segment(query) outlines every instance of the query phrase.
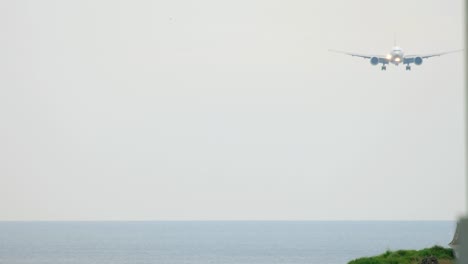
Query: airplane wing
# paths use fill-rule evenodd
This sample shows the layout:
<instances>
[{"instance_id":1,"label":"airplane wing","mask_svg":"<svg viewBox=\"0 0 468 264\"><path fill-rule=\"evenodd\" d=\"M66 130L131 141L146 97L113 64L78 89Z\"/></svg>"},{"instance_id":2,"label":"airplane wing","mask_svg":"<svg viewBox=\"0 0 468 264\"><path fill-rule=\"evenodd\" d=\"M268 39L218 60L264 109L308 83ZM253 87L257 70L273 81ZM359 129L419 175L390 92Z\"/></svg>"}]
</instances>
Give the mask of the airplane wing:
<instances>
[{"instance_id":1,"label":"airplane wing","mask_svg":"<svg viewBox=\"0 0 468 264\"><path fill-rule=\"evenodd\" d=\"M463 49L459 50L456 50L444 52L428 54L416 55L405 55L405 60L409 61L410 63L414 61L415 58L419 57L423 59L425 59L433 57L440 56L452 53L459 52L463 51Z\"/></svg>"},{"instance_id":2,"label":"airplane wing","mask_svg":"<svg viewBox=\"0 0 468 264\"><path fill-rule=\"evenodd\" d=\"M334 50L328 50L331 52L339 53L349 55L355 57L359 57L367 59L377 58L378 60L377 64L378 63L382 63L384 64L388 63L388 58L387 60L386 56L378 55L373 55L354 53L344 51Z\"/></svg>"},{"instance_id":3,"label":"airplane wing","mask_svg":"<svg viewBox=\"0 0 468 264\"><path fill-rule=\"evenodd\" d=\"M328 50L331 52L339 53L348 55L353 56L369 59L373 57L377 57L378 56L369 55L354 53L347 52L343 51L333 50Z\"/></svg>"}]
</instances>

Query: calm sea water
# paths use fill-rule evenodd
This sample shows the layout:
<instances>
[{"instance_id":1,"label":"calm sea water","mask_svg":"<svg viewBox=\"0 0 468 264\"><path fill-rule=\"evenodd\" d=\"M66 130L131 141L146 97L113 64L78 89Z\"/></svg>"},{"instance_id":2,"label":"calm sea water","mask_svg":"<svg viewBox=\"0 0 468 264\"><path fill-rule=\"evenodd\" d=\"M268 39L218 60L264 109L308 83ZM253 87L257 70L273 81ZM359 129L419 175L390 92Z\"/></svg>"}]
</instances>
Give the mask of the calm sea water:
<instances>
[{"instance_id":1,"label":"calm sea water","mask_svg":"<svg viewBox=\"0 0 468 264\"><path fill-rule=\"evenodd\" d=\"M447 246L452 238L456 223L447 221L437 222L320 222L313 221L308 222L241 222L233 222L215 221L213 222L0 222L0 263L5 264L27 263L42 264L102 264L159 263L163 264L202 263L270 264L281 263L318 263L343 264L357 257L379 254L388 249L418 249L435 245Z\"/></svg>"}]
</instances>

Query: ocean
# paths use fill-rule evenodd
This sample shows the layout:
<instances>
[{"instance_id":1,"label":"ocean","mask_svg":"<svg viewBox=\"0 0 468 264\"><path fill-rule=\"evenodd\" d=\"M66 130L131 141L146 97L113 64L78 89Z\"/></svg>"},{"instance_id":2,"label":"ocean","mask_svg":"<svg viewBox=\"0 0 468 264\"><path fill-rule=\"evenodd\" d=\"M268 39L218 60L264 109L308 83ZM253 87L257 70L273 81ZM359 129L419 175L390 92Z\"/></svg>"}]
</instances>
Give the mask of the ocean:
<instances>
[{"instance_id":1,"label":"ocean","mask_svg":"<svg viewBox=\"0 0 468 264\"><path fill-rule=\"evenodd\" d=\"M419 249L436 245L446 246L451 241L455 227L455 221L415 221L405 222L383 221L194 221L142 222L0 222L0 264L9 264L31 263L38 264L160 264L199 264L218 263L255 264L298 263L344 264L353 259L382 253L387 250L408 249Z\"/></svg>"}]
</instances>

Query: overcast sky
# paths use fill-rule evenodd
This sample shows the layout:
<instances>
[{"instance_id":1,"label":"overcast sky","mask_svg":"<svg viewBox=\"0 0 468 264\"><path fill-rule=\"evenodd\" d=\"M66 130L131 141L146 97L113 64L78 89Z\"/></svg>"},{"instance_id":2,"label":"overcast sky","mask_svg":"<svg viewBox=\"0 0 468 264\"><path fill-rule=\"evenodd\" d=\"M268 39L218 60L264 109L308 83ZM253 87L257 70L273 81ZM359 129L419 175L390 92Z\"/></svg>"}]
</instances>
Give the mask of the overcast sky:
<instances>
[{"instance_id":1,"label":"overcast sky","mask_svg":"<svg viewBox=\"0 0 468 264\"><path fill-rule=\"evenodd\" d=\"M210 0L142 0L36 1L0 1L0 220L286 220L454 220L464 212L463 113L463 53L429 59L409 72L392 65L384 72L367 60L328 52L335 49L374 54L386 54L392 48L394 32L399 44L407 54L419 54L463 48L463 6L461 0L378 1L372 0L291 1L255 0L226 1Z\"/></svg>"}]
</instances>

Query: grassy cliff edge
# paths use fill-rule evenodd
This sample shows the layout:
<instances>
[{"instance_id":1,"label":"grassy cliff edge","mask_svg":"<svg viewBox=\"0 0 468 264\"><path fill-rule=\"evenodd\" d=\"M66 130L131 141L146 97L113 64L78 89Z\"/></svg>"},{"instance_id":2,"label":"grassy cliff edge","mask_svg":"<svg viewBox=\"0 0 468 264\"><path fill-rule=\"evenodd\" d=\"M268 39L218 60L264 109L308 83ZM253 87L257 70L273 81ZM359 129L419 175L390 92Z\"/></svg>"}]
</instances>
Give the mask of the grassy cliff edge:
<instances>
[{"instance_id":1,"label":"grassy cliff edge","mask_svg":"<svg viewBox=\"0 0 468 264\"><path fill-rule=\"evenodd\" d=\"M453 250L449 248L444 248L440 246L433 246L435 247L418 250L402 250L392 251L388 250L383 254L377 256L371 257L366 257L355 259L347 263L349 264L419 264L425 257L429 257L433 256L438 259L439 264L453 264L455 259Z\"/></svg>"}]
</instances>

